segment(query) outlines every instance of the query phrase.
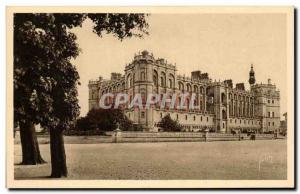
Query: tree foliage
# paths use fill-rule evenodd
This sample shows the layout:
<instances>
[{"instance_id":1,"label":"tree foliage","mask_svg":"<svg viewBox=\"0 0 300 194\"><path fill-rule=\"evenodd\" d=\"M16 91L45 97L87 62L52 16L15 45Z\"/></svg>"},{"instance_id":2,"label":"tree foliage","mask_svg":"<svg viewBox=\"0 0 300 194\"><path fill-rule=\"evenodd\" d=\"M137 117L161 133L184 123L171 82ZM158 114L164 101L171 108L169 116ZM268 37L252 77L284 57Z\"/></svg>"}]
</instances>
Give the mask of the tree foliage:
<instances>
[{"instance_id":1,"label":"tree foliage","mask_svg":"<svg viewBox=\"0 0 300 194\"><path fill-rule=\"evenodd\" d=\"M133 125L131 121L125 115L122 110L118 109L92 109L87 113L86 117L81 118L77 120L77 123L76 128L80 130L93 130L98 129L102 131L111 131L116 129L117 128L117 124L119 124L120 129L126 131L131 130L133 129Z\"/></svg>"},{"instance_id":2,"label":"tree foliage","mask_svg":"<svg viewBox=\"0 0 300 194\"><path fill-rule=\"evenodd\" d=\"M73 28L81 26L83 22L88 18L92 20L94 24L93 30L101 37L104 32L113 34L121 40L127 37L140 36L145 33L148 26L146 22L144 14L116 14L104 13L96 14L74 13L18 13L14 15L14 122L18 124L23 123L30 123L25 125L28 126L39 123L43 128L47 128L50 133L52 176L55 177L67 176L65 153L63 143L62 131L70 126L79 115L79 108L77 95L77 87L79 83L79 75L71 60L77 57L80 51L76 41L76 35L69 30ZM29 140L22 141L22 144L28 144L37 145L35 136ZM28 128L27 133L35 133Z\"/></svg>"},{"instance_id":3,"label":"tree foliage","mask_svg":"<svg viewBox=\"0 0 300 194\"><path fill-rule=\"evenodd\" d=\"M77 86L79 83L79 76L75 66L69 61L79 55L79 47L76 42L76 35L68 30L75 27L81 26L84 20L88 18L92 20L94 24L93 31L101 37L104 32L113 34L121 40L127 37L137 36L140 37L144 34L148 34L146 30L148 26L144 14L80 14L20 14L14 15L14 107L15 121L30 120L36 124L40 122L43 127L50 127L54 128L61 124L61 128L67 128L72 121L79 115L79 109L77 95Z\"/></svg>"},{"instance_id":4,"label":"tree foliage","mask_svg":"<svg viewBox=\"0 0 300 194\"><path fill-rule=\"evenodd\" d=\"M178 132L182 130L182 128L179 124L178 121L172 119L168 113L166 116L162 118L159 124L159 127L164 131L169 131Z\"/></svg>"}]
</instances>

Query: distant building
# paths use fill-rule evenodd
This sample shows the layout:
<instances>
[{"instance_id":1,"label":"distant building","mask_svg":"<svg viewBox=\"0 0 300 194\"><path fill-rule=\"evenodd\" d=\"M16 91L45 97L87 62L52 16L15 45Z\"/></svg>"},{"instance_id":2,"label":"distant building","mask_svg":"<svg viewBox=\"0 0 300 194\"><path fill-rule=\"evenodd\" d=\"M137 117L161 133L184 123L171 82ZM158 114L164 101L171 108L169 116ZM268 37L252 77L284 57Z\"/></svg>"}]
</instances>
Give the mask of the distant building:
<instances>
[{"instance_id":1,"label":"distant building","mask_svg":"<svg viewBox=\"0 0 300 194\"><path fill-rule=\"evenodd\" d=\"M280 127L280 93L276 88L275 84L272 84L270 78L267 84L256 84L255 73L252 64L249 74L250 91L246 90L244 83L237 83L235 88L231 80L217 81L213 81L209 77L208 73L203 73L200 71L195 71L191 72L191 77L177 75L177 71L176 66L169 63L165 60L160 58L154 58L154 56L145 51L134 56L133 61L125 67L125 75L112 73L111 80L104 80L100 76L98 80L89 82L89 109L98 108L98 102L102 95L106 93L117 93L121 92L126 93L131 97L136 93L140 93L145 96L150 93L163 94L167 94L171 96L175 93L180 93L184 92L195 93L197 97L195 103L199 108L195 110L183 109L185 110L164 108L162 111L159 107L152 107L146 110L133 108L124 110L127 117L135 123L142 125L145 131L157 131L157 126L160 121L165 115L170 114L171 118L178 120L183 127L185 131L197 131L206 129L210 129L217 132L229 133L234 130L241 130L261 132L267 132L274 131Z\"/></svg>"}]
</instances>

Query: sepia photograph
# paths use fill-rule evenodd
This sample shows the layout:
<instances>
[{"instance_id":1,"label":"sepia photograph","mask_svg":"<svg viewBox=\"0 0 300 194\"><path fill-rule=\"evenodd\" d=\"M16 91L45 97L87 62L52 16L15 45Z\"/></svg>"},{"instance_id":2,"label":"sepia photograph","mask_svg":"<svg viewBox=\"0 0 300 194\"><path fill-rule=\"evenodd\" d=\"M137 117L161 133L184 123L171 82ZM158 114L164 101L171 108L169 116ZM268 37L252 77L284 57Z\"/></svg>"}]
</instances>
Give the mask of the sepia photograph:
<instances>
[{"instance_id":1,"label":"sepia photograph","mask_svg":"<svg viewBox=\"0 0 300 194\"><path fill-rule=\"evenodd\" d=\"M12 7L6 7L7 39L7 75L6 176L8 188L294 188L294 148L294 10L293 6L263 7L83 7Z\"/></svg>"}]
</instances>

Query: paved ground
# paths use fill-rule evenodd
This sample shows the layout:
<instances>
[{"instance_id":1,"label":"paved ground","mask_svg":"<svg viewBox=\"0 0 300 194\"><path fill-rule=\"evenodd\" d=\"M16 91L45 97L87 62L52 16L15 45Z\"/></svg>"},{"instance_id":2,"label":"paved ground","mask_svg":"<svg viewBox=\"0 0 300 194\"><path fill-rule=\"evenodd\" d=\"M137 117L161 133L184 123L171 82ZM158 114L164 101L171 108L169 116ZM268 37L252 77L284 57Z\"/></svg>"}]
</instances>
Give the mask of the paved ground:
<instances>
[{"instance_id":1,"label":"paved ground","mask_svg":"<svg viewBox=\"0 0 300 194\"><path fill-rule=\"evenodd\" d=\"M256 141L203 142L146 143L126 143L114 144L110 143L94 144L66 144L66 150L69 175L68 179L108 179L112 180L121 179L212 179L210 180L225 179L286 179L287 169L287 151L286 140L259 140ZM25 166L17 165L21 160L21 148L20 144L15 144L15 179L43 179L50 174L50 165L49 144L40 145L42 156L49 164L34 166Z\"/></svg>"}]
</instances>

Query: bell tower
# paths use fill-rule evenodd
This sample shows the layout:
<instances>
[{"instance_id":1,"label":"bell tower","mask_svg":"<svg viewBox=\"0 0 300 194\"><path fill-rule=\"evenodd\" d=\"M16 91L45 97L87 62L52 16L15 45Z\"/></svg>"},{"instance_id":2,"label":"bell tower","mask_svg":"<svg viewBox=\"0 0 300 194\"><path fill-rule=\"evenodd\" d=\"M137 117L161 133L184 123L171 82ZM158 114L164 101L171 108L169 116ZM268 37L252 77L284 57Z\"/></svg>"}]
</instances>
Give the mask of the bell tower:
<instances>
[{"instance_id":1,"label":"bell tower","mask_svg":"<svg viewBox=\"0 0 300 194\"><path fill-rule=\"evenodd\" d=\"M253 64L251 64L251 69L249 73L249 82L250 86L253 86L255 83L255 73L253 69Z\"/></svg>"}]
</instances>

